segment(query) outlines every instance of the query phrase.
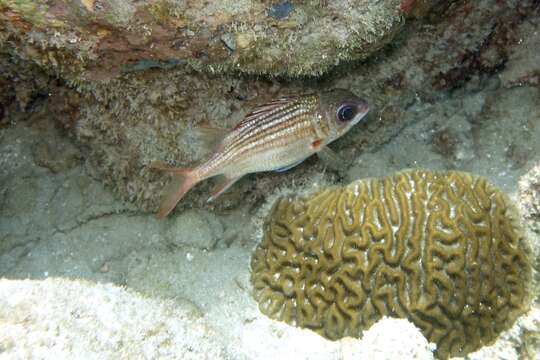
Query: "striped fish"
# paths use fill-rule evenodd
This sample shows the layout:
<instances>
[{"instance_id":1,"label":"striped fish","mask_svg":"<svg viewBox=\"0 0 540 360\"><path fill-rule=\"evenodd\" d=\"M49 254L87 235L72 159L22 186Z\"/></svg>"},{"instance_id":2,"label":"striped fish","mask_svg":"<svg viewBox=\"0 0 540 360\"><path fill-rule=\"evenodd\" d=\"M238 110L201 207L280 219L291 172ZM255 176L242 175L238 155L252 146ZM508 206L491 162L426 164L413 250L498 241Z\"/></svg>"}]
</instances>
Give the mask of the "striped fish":
<instances>
[{"instance_id":1,"label":"striped fish","mask_svg":"<svg viewBox=\"0 0 540 360\"><path fill-rule=\"evenodd\" d=\"M172 173L178 180L177 186L165 195L156 217L163 218L168 215L187 192L200 181L219 175L223 175L223 180L217 184L208 201L214 200L245 174L266 171L284 171L297 165L315 153L331 155L326 145L343 135L366 115L369 109L367 102L347 90L341 89L334 89L320 93L278 98L255 108L226 135L207 160L192 168L172 168L156 165L152 167Z\"/></svg>"}]
</instances>

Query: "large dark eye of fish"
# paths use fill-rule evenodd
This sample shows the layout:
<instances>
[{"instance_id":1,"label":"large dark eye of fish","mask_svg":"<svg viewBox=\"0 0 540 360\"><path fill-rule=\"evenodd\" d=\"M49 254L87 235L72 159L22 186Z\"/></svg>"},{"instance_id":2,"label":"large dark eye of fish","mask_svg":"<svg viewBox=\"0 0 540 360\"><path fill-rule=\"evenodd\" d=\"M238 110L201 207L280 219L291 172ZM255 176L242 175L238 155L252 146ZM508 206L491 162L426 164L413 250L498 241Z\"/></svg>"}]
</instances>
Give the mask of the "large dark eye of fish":
<instances>
[{"instance_id":1,"label":"large dark eye of fish","mask_svg":"<svg viewBox=\"0 0 540 360\"><path fill-rule=\"evenodd\" d=\"M356 107L350 104L342 104L338 109L336 113L337 119L342 122L348 122L350 121L355 117L356 113Z\"/></svg>"}]
</instances>

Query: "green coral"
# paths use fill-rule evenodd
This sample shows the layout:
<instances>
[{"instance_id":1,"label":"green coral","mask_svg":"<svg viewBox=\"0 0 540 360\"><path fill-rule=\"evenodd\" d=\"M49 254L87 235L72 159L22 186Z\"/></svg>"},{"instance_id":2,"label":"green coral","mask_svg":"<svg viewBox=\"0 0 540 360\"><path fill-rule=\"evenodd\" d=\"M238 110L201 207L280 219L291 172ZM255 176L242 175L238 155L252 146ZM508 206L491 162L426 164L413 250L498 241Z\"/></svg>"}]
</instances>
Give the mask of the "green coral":
<instances>
[{"instance_id":1,"label":"green coral","mask_svg":"<svg viewBox=\"0 0 540 360\"><path fill-rule=\"evenodd\" d=\"M528 306L531 271L526 243L516 219L513 207L505 195L481 177L459 172L438 173L420 170L411 170L391 176L358 181L344 187L326 189L306 197L287 196L276 202L264 227L264 236L252 259L252 280L255 297L262 312L270 317L298 326L311 329L330 339L359 335L383 316L406 318L418 326L429 341L437 343L439 357L463 355L493 341L501 331L509 327Z\"/></svg>"}]
</instances>

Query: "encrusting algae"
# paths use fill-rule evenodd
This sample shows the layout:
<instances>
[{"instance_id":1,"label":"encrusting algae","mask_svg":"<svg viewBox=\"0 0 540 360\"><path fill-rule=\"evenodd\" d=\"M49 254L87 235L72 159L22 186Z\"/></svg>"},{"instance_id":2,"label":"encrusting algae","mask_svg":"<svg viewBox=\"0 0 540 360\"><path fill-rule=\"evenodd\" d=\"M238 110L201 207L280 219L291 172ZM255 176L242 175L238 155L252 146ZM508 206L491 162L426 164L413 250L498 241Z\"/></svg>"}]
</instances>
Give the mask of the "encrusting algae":
<instances>
[{"instance_id":1,"label":"encrusting algae","mask_svg":"<svg viewBox=\"0 0 540 360\"><path fill-rule=\"evenodd\" d=\"M272 318L315 331L329 339L337 339L347 336L357 337L383 316L406 318L415 324L430 342L436 343L438 356L442 358L466 354L494 341L500 332L510 327L517 317L526 311L529 304L529 288L531 273L527 244L516 218L515 209L504 194L481 177L461 172L433 172L425 170L409 170L392 176L356 181L347 186L329 188L305 197L287 196L277 200L264 226L264 237L254 253L251 264L254 295L262 312Z\"/></svg>"}]
</instances>

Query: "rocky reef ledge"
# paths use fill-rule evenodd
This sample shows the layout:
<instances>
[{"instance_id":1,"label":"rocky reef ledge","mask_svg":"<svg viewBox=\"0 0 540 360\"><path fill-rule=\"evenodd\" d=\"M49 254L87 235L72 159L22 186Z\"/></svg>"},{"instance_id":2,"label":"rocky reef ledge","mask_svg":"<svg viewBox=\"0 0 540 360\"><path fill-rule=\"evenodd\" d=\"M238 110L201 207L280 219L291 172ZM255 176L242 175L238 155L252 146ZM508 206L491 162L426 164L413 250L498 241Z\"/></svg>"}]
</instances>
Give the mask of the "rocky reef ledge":
<instances>
[{"instance_id":1,"label":"rocky reef ledge","mask_svg":"<svg viewBox=\"0 0 540 360\"><path fill-rule=\"evenodd\" d=\"M504 112L515 97L533 98L538 78L537 44L540 13L537 1L391 1L225 2L211 2L201 6L199 2L129 1L47 1L0 0L0 87L5 89L0 96L0 127L32 116L46 118L71 136L85 161L88 172L108 185L120 196L146 211L155 211L168 177L151 170L147 165L157 160L181 167L190 165L204 157L207 149L193 139L192 129L201 126L231 128L256 105L282 95L304 93L337 87L346 88L369 101L371 109L368 120L331 146L346 160L345 167L356 168L361 157L366 165L365 156L400 134L405 127L431 116L434 123L432 129L425 129L426 137L447 160L444 167L466 169L476 145L487 137L478 130L482 121L492 122L493 111ZM316 177L325 167L311 159L285 174L258 174L242 180L215 204L216 210L232 209L247 202L253 206L263 200L269 189ZM507 155L522 167L533 153L526 148L533 142L518 142L509 146ZM197 208L205 207L210 184L198 185L183 202ZM467 99L456 109L443 109L447 97ZM464 135L445 130L448 122L460 121ZM324 77L287 79L278 75L316 75L332 68ZM303 26L287 28L303 14ZM399 168L433 164L396 163ZM345 176L327 171L337 182ZM363 59L371 54L365 61L352 63L343 60ZM533 105L528 111L532 120L536 109ZM241 20L242 26L227 26ZM247 76L248 72L266 76ZM508 100L502 107L501 97ZM186 208L180 203L178 212ZM345 174L348 179L359 177Z\"/></svg>"},{"instance_id":2,"label":"rocky reef ledge","mask_svg":"<svg viewBox=\"0 0 540 360\"><path fill-rule=\"evenodd\" d=\"M93 0L71 1L29 1L0 0L0 46L10 46L20 57L33 59L41 65L67 77L78 80L113 77L120 72L150 67L171 67L181 64L188 64L198 70L209 73L237 72L246 74L298 76L315 76L326 72L340 62L365 58L393 38L402 23L404 13L410 9L401 5L401 0L387 0L374 2L369 0L340 1L282 1L224 0L203 2L163 0L151 1L99 1Z\"/></svg>"}]
</instances>

